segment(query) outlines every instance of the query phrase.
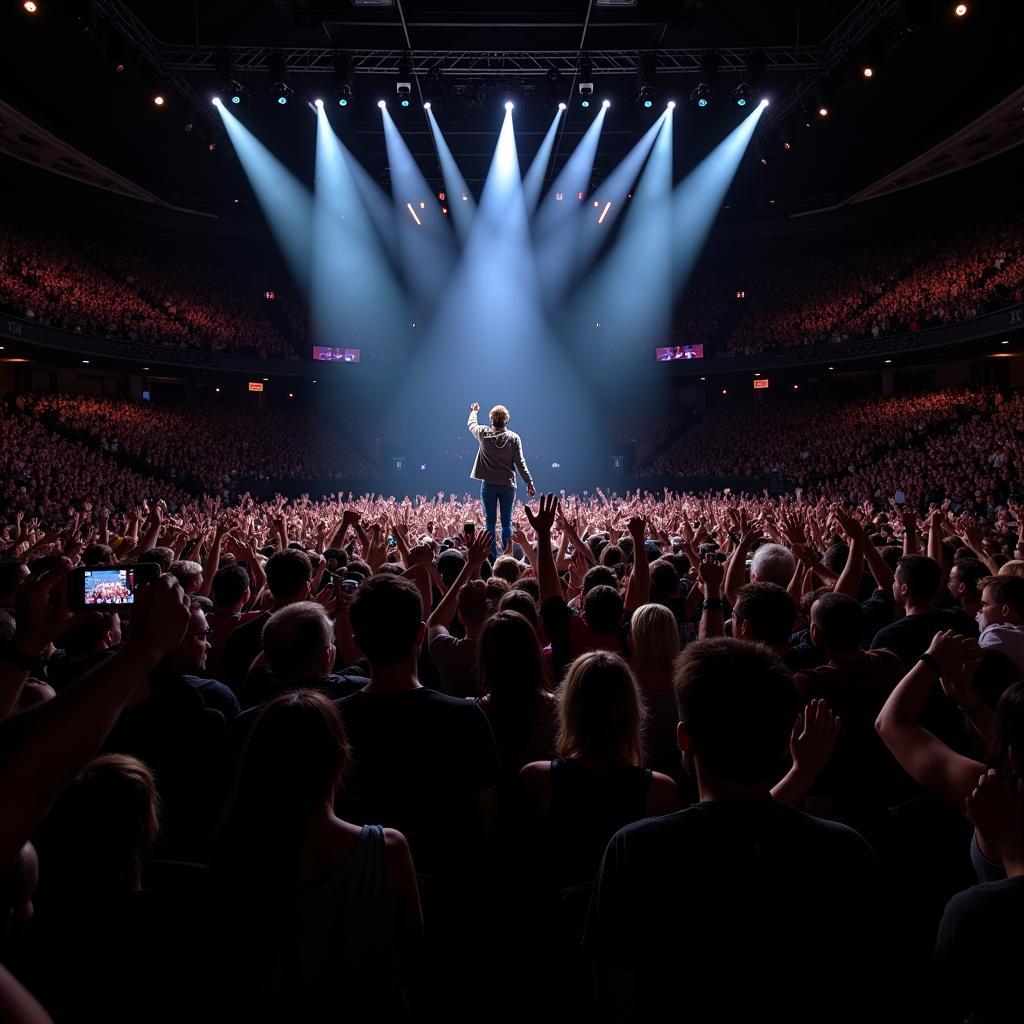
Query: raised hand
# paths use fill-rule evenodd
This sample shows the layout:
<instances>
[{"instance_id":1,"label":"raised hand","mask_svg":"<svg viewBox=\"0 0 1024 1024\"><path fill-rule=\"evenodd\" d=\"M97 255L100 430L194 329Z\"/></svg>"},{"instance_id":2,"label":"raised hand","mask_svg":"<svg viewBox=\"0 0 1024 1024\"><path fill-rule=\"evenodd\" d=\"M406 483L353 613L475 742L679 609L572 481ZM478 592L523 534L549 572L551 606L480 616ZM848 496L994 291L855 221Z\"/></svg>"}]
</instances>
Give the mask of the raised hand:
<instances>
[{"instance_id":1,"label":"raised hand","mask_svg":"<svg viewBox=\"0 0 1024 1024\"><path fill-rule=\"evenodd\" d=\"M528 505L524 507L526 516L535 533L549 536L559 507L559 500L557 495L551 494L541 495L536 514Z\"/></svg>"},{"instance_id":2,"label":"raised hand","mask_svg":"<svg viewBox=\"0 0 1024 1024\"><path fill-rule=\"evenodd\" d=\"M718 595L721 591L725 570L723 566L714 555L709 554L704 556L698 567L698 577L705 595Z\"/></svg>"},{"instance_id":3,"label":"raised hand","mask_svg":"<svg viewBox=\"0 0 1024 1024\"><path fill-rule=\"evenodd\" d=\"M987 847L995 851L1004 865L1011 861L1020 864L1024 859L1024 806L1020 780L1003 778L994 769L990 769L980 776L977 784L965 801L965 814L982 836Z\"/></svg>"},{"instance_id":4,"label":"raised hand","mask_svg":"<svg viewBox=\"0 0 1024 1024\"><path fill-rule=\"evenodd\" d=\"M158 660L180 643L188 627L191 613L189 603L182 589L173 576L164 574L151 584L145 584L137 588L132 613L131 638L126 646Z\"/></svg>"},{"instance_id":5,"label":"raised hand","mask_svg":"<svg viewBox=\"0 0 1024 1024\"><path fill-rule=\"evenodd\" d=\"M478 412L480 408L480 404L475 402L470 405L470 412Z\"/></svg>"},{"instance_id":6,"label":"raised hand","mask_svg":"<svg viewBox=\"0 0 1024 1024\"><path fill-rule=\"evenodd\" d=\"M823 699L814 699L799 713L791 735L790 749L795 767L807 778L816 778L827 764L835 745L840 729L840 718L834 714Z\"/></svg>"},{"instance_id":7,"label":"raised hand","mask_svg":"<svg viewBox=\"0 0 1024 1024\"><path fill-rule=\"evenodd\" d=\"M473 542L469 546L467 552L467 564L474 577L487 558L493 542L493 535L485 530L475 534Z\"/></svg>"}]
</instances>

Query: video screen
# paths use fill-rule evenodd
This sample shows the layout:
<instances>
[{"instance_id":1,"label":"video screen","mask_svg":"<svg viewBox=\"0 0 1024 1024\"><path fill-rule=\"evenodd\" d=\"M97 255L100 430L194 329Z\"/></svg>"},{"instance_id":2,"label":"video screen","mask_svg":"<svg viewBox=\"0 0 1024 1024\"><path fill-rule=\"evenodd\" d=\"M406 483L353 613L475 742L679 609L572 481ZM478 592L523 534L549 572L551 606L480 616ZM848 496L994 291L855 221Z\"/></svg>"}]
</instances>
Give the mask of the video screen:
<instances>
[{"instance_id":1,"label":"video screen","mask_svg":"<svg viewBox=\"0 0 1024 1024\"><path fill-rule=\"evenodd\" d=\"M360 349L317 346L313 346L313 359L316 361L333 361L349 363L360 363Z\"/></svg>"},{"instance_id":2,"label":"video screen","mask_svg":"<svg viewBox=\"0 0 1024 1024\"><path fill-rule=\"evenodd\" d=\"M704 348L703 344L696 344L692 345L688 345L668 347L660 347L656 349L656 353L657 361L665 361L699 359L704 358Z\"/></svg>"},{"instance_id":3,"label":"video screen","mask_svg":"<svg viewBox=\"0 0 1024 1024\"><path fill-rule=\"evenodd\" d=\"M122 569L104 569L100 570L85 570L83 578L84 593L83 604L88 605L110 604L129 605L134 603L135 579L134 570Z\"/></svg>"}]
</instances>

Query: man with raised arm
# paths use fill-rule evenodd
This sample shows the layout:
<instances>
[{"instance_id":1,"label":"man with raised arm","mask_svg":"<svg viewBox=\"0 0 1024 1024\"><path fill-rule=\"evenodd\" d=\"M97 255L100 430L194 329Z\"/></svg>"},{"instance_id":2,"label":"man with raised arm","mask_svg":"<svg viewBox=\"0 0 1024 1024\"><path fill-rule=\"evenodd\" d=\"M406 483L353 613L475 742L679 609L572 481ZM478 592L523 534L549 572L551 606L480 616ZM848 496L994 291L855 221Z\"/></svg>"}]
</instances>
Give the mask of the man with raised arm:
<instances>
[{"instance_id":1,"label":"man with raised arm","mask_svg":"<svg viewBox=\"0 0 1024 1024\"><path fill-rule=\"evenodd\" d=\"M499 508L501 519L501 546L506 546L512 534L512 511L516 494L516 480L515 473L517 469L527 485L528 495L532 497L535 493L533 479L524 461L521 438L514 432L507 430L509 411L504 405L496 405L490 412L491 426L478 426L479 403L473 403L470 408L467 427L480 444L470 478L481 481L481 501L484 510L486 529L494 538L489 557L494 560L498 553L496 521Z\"/></svg>"}]
</instances>

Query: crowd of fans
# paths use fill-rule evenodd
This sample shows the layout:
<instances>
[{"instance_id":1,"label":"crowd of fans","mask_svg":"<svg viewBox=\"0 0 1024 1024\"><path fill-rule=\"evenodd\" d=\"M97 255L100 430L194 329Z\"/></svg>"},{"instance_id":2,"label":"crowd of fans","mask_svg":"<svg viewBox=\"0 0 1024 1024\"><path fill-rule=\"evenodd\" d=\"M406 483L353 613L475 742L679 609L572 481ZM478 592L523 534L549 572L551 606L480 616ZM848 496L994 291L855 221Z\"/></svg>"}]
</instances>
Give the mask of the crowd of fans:
<instances>
[{"instance_id":1,"label":"crowd of fans","mask_svg":"<svg viewBox=\"0 0 1024 1024\"><path fill-rule=\"evenodd\" d=\"M750 355L773 350L880 337L958 322L1024 300L1024 247L1021 217L1010 217L936 237L922 235L895 243L877 243L806 262L763 259L730 275L708 272L693 279L677 308L672 330L672 343L707 345L705 354ZM335 343L315 336L306 304L263 271L174 258L149 248L146 252L90 239L78 241L18 225L5 225L0 237L0 306L43 324L94 336L273 358L310 358L312 345ZM407 359L407 345L400 339L377 339L360 344L363 360L396 363ZM266 292L274 292L279 316L271 316L264 306Z\"/></svg>"},{"instance_id":2,"label":"crowd of fans","mask_svg":"<svg viewBox=\"0 0 1024 1024\"><path fill-rule=\"evenodd\" d=\"M1002 397L990 392L949 389L918 394L862 399L839 404L806 401L783 406L738 408L722 407L709 411L689 429L679 434L640 470L640 474L717 477L786 477L805 489L824 479L841 475L850 477L846 487L858 495L876 480L879 453L893 449L892 462L906 472L915 467L900 460L917 458L917 443L932 432L946 428L974 412L983 417L996 411ZM743 444L741 439L757 437L757 445ZM870 486L870 498L876 496L877 486Z\"/></svg>"},{"instance_id":3,"label":"crowd of fans","mask_svg":"<svg viewBox=\"0 0 1024 1024\"><path fill-rule=\"evenodd\" d=\"M921 236L897 244L875 245L837 257L819 258L812 265L796 261L748 269L744 274L745 313L736 330L724 342L724 354L744 355L824 343L836 343L917 331L970 319L995 309L1024 302L1024 218L1012 216L962 229L944 238Z\"/></svg>"},{"instance_id":4,"label":"crowd of fans","mask_svg":"<svg viewBox=\"0 0 1024 1024\"><path fill-rule=\"evenodd\" d=\"M324 500L138 502L110 515L98 489L59 527L22 516L5 500L0 535L0 899L0 1001L6 1021L208 1018L399 1020L494 1016L612 1020L657 1019L687 1000L690 1017L722 1020L767 1010L795 1020L846 1019L874 1016L957 1021L1015 1020L1024 848L1020 753L1024 739L1024 511L1014 503L958 513L947 503L838 500L664 493L545 496L517 508L498 557L469 496ZM165 574L134 591L132 604L79 610L77 566L156 564ZM990 445L984 422L1020 434L1024 407L1012 400L991 409L956 428L982 435L970 458L1016 479L1015 449ZM33 450L46 440L44 428L19 412L0 423ZM931 411L922 405L889 421L914 431Z\"/></svg>"},{"instance_id":5,"label":"crowd of fans","mask_svg":"<svg viewBox=\"0 0 1024 1024\"><path fill-rule=\"evenodd\" d=\"M367 479L373 466L346 435L309 410L255 410L163 407L116 399L63 395L42 395L18 400L22 409L75 435L91 439L101 452L127 455L146 464L155 474L170 481L195 482L207 493L218 496L235 490L239 481L339 480Z\"/></svg>"}]
</instances>

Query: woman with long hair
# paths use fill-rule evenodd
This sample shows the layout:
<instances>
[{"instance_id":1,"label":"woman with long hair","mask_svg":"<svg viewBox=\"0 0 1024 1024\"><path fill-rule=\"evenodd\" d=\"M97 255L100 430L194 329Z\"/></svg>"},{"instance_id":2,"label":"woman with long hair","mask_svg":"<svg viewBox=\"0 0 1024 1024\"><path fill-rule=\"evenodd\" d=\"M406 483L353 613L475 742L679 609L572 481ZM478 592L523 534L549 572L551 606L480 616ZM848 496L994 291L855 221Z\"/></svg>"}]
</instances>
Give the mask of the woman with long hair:
<instances>
[{"instance_id":1,"label":"woman with long hair","mask_svg":"<svg viewBox=\"0 0 1024 1024\"><path fill-rule=\"evenodd\" d=\"M556 880L559 889L592 882L607 842L620 827L642 818L669 813L679 808L678 788L670 777L644 768L643 732L646 712L635 677L623 657L608 651L591 651L578 657L571 665L558 693L559 723L555 759L527 764L521 771L521 781L554 856Z\"/></svg>"},{"instance_id":2,"label":"woman with long hair","mask_svg":"<svg viewBox=\"0 0 1024 1024\"><path fill-rule=\"evenodd\" d=\"M513 776L529 761L550 756L553 751L557 724L557 701L547 689L539 642L534 628L523 614L512 610L500 611L485 622L478 640L479 677L484 694L478 702L490 721L504 772Z\"/></svg>"},{"instance_id":3,"label":"woman with long hair","mask_svg":"<svg viewBox=\"0 0 1024 1024\"><path fill-rule=\"evenodd\" d=\"M333 807L349 762L349 747L336 705L319 692L303 690L279 696L266 705L255 720L242 753L237 775L215 842L210 871L226 917L234 926L231 934L249 983L247 991L261 1014L271 1008L276 1019L307 1019L400 1020L408 1016L402 987L422 933L422 918L412 858L402 834L376 825L356 825L336 817Z\"/></svg>"},{"instance_id":4,"label":"woman with long hair","mask_svg":"<svg viewBox=\"0 0 1024 1024\"><path fill-rule=\"evenodd\" d=\"M648 766L671 776L678 782L684 776L676 736L678 714L673 684L675 662L680 650L678 625L671 610L664 605L649 603L636 609L631 618L630 628L631 666L648 711L646 741Z\"/></svg>"}]
</instances>

